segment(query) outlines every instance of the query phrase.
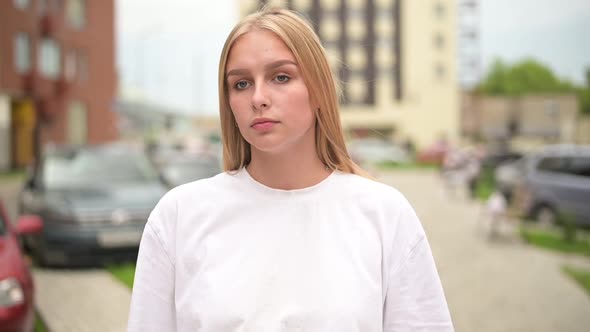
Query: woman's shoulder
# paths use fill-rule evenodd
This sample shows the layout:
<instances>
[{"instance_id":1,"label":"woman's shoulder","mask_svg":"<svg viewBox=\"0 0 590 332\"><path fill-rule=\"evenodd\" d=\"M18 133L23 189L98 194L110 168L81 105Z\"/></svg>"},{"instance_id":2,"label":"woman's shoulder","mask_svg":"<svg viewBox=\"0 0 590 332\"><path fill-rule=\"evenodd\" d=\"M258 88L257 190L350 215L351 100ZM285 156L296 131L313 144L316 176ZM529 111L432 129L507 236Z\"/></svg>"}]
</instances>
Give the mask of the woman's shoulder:
<instances>
[{"instance_id":1,"label":"woman's shoulder","mask_svg":"<svg viewBox=\"0 0 590 332\"><path fill-rule=\"evenodd\" d=\"M214 176L186 183L173 188L163 195L158 204L160 207L167 207L171 205L176 206L185 202L193 202L197 199L210 198L214 198L222 192L227 186L228 179L230 176L225 171Z\"/></svg>"},{"instance_id":2,"label":"woman's shoulder","mask_svg":"<svg viewBox=\"0 0 590 332\"><path fill-rule=\"evenodd\" d=\"M165 219L167 224L172 220L176 220L179 214L183 214L188 211L192 211L204 205L208 202L214 202L224 195L224 188L229 188L228 183L230 175L224 172L209 178L200 179L195 181L180 185L171 189L165 194L160 199L150 214L150 219L153 219L152 224L158 223Z\"/></svg>"},{"instance_id":3,"label":"woman's shoulder","mask_svg":"<svg viewBox=\"0 0 590 332\"><path fill-rule=\"evenodd\" d=\"M388 201L405 201L406 199L402 193L396 188L390 185L385 184L374 179L368 178L360 175L347 173L340 173L339 189L343 193L347 193L350 195Z\"/></svg>"}]
</instances>

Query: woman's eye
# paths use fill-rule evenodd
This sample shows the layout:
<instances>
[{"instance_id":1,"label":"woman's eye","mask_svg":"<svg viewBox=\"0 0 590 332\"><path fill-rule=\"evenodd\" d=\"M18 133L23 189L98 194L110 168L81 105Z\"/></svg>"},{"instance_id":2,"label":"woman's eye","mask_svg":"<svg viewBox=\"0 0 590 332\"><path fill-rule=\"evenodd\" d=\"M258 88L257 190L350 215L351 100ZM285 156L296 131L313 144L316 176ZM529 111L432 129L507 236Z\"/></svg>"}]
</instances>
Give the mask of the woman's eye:
<instances>
[{"instance_id":1,"label":"woman's eye","mask_svg":"<svg viewBox=\"0 0 590 332\"><path fill-rule=\"evenodd\" d=\"M235 86L238 90L241 90L247 88L249 85L249 83L245 81L240 81L236 83Z\"/></svg>"},{"instance_id":2,"label":"woman's eye","mask_svg":"<svg viewBox=\"0 0 590 332\"><path fill-rule=\"evenodd\" d=\"M288 81L289 81L290 78L286 75L277 75L275 79L277 82L284 83Z\"/></svg>"}]
</instances>

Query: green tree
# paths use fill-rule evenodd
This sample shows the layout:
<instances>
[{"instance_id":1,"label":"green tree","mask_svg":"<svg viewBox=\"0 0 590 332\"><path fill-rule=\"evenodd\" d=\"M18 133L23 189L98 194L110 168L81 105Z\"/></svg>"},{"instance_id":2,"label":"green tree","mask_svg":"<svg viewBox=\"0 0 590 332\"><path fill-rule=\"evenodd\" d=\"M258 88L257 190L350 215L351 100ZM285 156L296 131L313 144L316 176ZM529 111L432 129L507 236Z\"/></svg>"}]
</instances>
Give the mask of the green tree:
<instances>
[{"instance_id":1,"label":"green tree","mask_svg":"<svg viewBox=\"0 0 590 332\"><path fill-rule=\"evenodd\" d=\"M560 80L548 67L532 59L526 59L511 66L504 63L500 60L495 61L490 71L476 90L484 94L517 96L528 93L550 93L573 92L575 87L569 82Z\"/></svg>"},{"instance_id":2,"label":"green tree","mask_svg":"<svg viewBox=\"0 0 590 332\"><path fill-rule=\"evenodd\" d=\"M586 87L578 87L567 81L557 77L549 67L533 59L526 59L511 65L505 63L501 60L497 58L492 65L490 70L486 76L476 88L477 92L488 95L517 96L530 93L575 93L578 97L581 113L590 114L590 67L586 72Z\"/></svg>"},{"instance_id":3,"label":"green tree","mask_svg":"<svg viewBox=\"0 0 590 332\"><path fill-rule=\"evenodd\" d=\"M580 110L583 114L587 114L590 115L590 69L589 67L586 71L586 86L578 89L578 97L580 105Z\"/></svg>"}]
</instances>

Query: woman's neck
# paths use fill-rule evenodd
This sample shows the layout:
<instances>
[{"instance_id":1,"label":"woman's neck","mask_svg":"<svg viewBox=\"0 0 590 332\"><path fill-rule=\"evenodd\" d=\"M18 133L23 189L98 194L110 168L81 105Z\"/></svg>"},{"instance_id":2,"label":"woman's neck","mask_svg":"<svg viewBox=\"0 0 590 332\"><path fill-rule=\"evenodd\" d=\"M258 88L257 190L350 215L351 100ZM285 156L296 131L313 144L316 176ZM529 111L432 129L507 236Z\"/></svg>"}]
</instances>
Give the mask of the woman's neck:
<instances>
[{"instance_id":1,"label":"woman's neck","mask_svg":"<svg viewBox=\"0 0 590 332\"><path fill-rule=\"evenodd\" d=\"M288 190L300 189L312 186L319 183L333 172L325 166L316 154L304 153L299 154L293 151L287 153L273 154L259 151L252 149L251 161L247 168L248 172L253 179L269 187L277 189Z\"/></svg>"}]
</instances>

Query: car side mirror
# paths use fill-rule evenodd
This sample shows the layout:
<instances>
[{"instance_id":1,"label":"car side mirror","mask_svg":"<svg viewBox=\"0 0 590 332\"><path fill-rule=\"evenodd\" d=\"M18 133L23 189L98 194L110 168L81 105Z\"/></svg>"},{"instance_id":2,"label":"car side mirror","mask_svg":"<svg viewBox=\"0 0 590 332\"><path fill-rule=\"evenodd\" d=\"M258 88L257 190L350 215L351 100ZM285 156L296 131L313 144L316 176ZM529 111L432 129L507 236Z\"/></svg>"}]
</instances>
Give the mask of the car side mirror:
<instances>
[{"instance_id":1,"label":"car side mirror","mask_svg":"<svg viewBox=\"0 0 590 332\"><path fill-rule=\"evenodd\" d=\"M21 235L28 234L36 234L41 232L43 228L43 223L41 217L34 215L23 215L18 218L16 225L16 232Z\"/></svg>"}]
</instances>

